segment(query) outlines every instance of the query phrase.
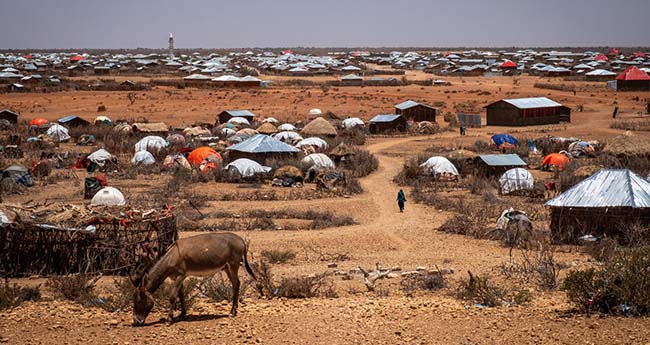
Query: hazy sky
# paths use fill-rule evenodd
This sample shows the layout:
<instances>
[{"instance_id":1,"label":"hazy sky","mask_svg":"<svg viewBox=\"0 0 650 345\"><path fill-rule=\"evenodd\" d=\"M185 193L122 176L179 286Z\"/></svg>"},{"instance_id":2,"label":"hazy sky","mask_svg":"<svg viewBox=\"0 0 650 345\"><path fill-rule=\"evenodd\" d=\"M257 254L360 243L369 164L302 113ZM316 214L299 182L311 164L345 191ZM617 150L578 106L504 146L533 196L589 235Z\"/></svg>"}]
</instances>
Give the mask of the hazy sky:
<instances>
[{"instance_id":1,"label":"hazy sky","mask_svg":"<svg viewBox=\"0 0 650 345\"><path fill-rule=\"evenodd\" d=\"M520 46L650 46L650 0L373 0L124 0L0 0L0 49L49 48L166 48L168 33L173 31L178 48L292 47L297 46L338 47L387 47L424 46L429 47L484 46L491 47Z\"/></svg>"}]
</instances>

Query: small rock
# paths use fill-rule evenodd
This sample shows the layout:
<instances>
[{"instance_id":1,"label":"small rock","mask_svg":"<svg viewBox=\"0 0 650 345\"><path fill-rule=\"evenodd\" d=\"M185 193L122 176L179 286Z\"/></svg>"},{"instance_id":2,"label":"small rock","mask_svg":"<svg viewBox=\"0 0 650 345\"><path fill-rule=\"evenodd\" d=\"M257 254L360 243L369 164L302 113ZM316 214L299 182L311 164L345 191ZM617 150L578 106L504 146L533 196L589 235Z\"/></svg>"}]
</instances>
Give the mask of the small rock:
<instances>
[{"instance_id":1,"label":"small rock","mask_svg":"<svg viewBox=\"0 0 650 345\"><path fill-rule=\"evenodd\" d=\"M113 319L110 321L110 325L112 326L116 326L120 323L119 322L117 319Z\"/></svg>"},{"instance_id":2,"label":"small rock","mask_svg":"<svg viewBox=\"0 0 650 345\"><path fill-rule=\"evenodd\" d=\"M426 271L426 267L424 266L419 266L414 269L417 271Z\"/></svg>"},{"instance_id":3,"label":"small rock","mask_svg":"<svg viewBox=\"0 0 650 345\"><path fill-rule=\"evenodd\" d=\"M326 266L329 268L336 268L339 266L335 263L330 263Z\"/></svg>"}]
</instances>

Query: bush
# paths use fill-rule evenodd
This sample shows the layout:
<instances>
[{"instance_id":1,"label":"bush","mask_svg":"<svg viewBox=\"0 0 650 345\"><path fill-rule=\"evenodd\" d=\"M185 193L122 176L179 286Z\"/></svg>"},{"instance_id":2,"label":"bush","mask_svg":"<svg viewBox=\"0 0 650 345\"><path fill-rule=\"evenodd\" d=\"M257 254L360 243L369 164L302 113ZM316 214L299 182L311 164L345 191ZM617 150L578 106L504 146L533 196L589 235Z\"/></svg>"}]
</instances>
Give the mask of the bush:
<instances>
[{"instance_id":1,"label":"bush","mask_svg":"<svg viewBox=\"0 0 650 345\"><path fill-rule=\"evenodd\" d=\"M458 298L476 304L478 304L489 307L494 307L503 305L506 299L506 292L502 289L492 284L487 276L479 277L475 276L470 272L468 270L469 280L461 280L457 293Z\"/></svg>"},{"instance_id":2,"label":"bush","mask_svg":"<svg viewBox=\"0 0 650 345\"><path fill-rule=\"evenodd\" d=\"M19 306L22 303L26 301L39 301L41 297L40 289L40 285L33 287L20 287L15 283L11 286L7 280L4 285L0 286L0 310L12 308Z\"/></svg>"},{"instance_id":3,"label":"bush","mask_svg":"<svg viewBox=\"0 0 650 345\"><path fill-rule=\"evenodd\" d=\"M400 282L400 288L408 297L412 296L414 292L419 290L430 291L434 291L442 289L448 286L445 277L439 272L429 272L424 274L417 274L409 275L403 278Z\"/></svg>"},{"instance_id":4,"label":"bush","mask_svg":"<svg viewBox=\"0 0 650 345\"><path fill-rule=\"evenodd\" d=\"M522 257L520 261L515 260L511 254L510 265L501 265L501 273L509 278L519 279L527 283L532 281L537 284L540 289L545 290L555 290L559 285L559 273L565 267L555 262L554 253L550 246L542 245L539 250L533 253L526 250L522 250Z\"/></svg>"},{"instance_id":5,"label":"bush","mask_svg":"<svg viewBox=\"0 0 650 345\"><path fill-rule=\"evenodd\" d=\"M372 154L365 150L355 148L351 150L355 153L347 159L343 165L347 171L348 169L352 176L357 178L364 177L377 170L379 166L379 162L377 158Z\"/></svg>"},{"instance_id":6,"label":"bush","mask_svg":"<svg viewBox=\"0 0 650 345\"><path fill-rule=\"evenodd\" d=\"M563 286L569 300L575 305L577 309L585 313L598 312L609 314L632 315L650 315L650 294L646 293L650 290L650 247L645 247L626 250L618 254L599 268L590 268L585 270L569 272L565 280Z\"/></svg>"},{"instance_id":7,"label":"bush","mask_svg":"<svg viewBox=\"0 0 650 345\"><path fill-rule=\"evenodd\" d=\"M328 274L318 274L308 276L283 278L277 288L277 295L284 298L297 299L320 297L332 298L337 297L333 284L328 278Z\"/></svg>"},{"instance_id":8,"label":"bush","mask_svg":"<svg viewBox=\"0 0 650 345\"><path fill-rule=\"evenodd\" d=\"M264 250L261 252L261 256L266 259L273 264L281 263L285 263L295 258L296 254L290 250Z\"/></svg>"},{"instance_id":9,"label":"bush","mask_svg":"<svg viewBox=\"0 0 650 345\"><path fill-rule=\"evenodd\" d=\"M65 276L57 276L49 278L46 282L46 286L51 289L55 296L55 297L77 302L84 305L95 298L91 291L92 285L91 277L80 274Z\"/></svg>"},{"instance_id":10,"label":"bush","mask_svg":"<svg viewBox=\"0 0 650 345\"><path fill-rule=\"evenodd\" d=\"M426 161L431 156L424 154L420 154L405 161L402 170L393 178L393 182L401 186L411 186L415 184L418 180L424 179L420 165Z\"/></svg>"},{"instance_id":11,"label":"bush","mask_svg":"<svg viewBox=\"0 0 650 345\"><path fill-rule=\"evenodd\" d=\"M203 296L204 296L215 302L228 301L232 301L232 285L229 279L225 279L221 273L214 276L206 278L201 281L197 284L197 288ZM248 274L245 279L240 279L241 283L240 289L239 300L242 301L248 294L249 289L252 285L252 280L248 278Z\"/></svg>"}]
</instances>

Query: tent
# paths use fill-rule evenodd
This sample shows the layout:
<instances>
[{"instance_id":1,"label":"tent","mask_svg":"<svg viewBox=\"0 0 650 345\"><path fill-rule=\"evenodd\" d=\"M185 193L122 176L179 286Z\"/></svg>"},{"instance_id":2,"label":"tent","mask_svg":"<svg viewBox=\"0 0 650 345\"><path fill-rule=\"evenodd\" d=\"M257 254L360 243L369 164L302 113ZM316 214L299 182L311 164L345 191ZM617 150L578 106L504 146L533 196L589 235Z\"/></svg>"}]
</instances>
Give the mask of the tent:
<instances>
[{"instance_id":1,"label":"tent","mask_svg":"<svg viewBox=\"0 0 650 345\"><path fill-rule=\"evenodd\" d=\"M496 134L491 137L492 140L498 148L506 147L511 146L518 146L519 144L518 140L512 136L508 134Z\"/></svg>"},{"instance_id":2,"label":"tent","mask_svg":"<svg viewBox=\"0 0 650 345\"><path fill-rule=\"evenodd\" d=\"M559 153L552 153L544 157L544 158L542 162L542 169L546 169L550 168L551 165L557 167L560 171L564 170L565 166L570 163L570 161L568 157L563 154Z\"/></svg>"},{"instance_id":3,"label":"tent","mask_svg":"<svg viewBox=\"0 0 650 345\"><path fill-rule=\"evenodd\" d=\"M282 131L284 132L277 133L271 136L275 139L285 143L292 144L297 143L304 139L298 133L290 131Z\"/></svg>"},{"instance_id":4,"label":"tent","mask_svg":"<svg viewBox=\"0 0 650 345\"><path fill-rule=\"evenodd\" d=\"M191 166L187 159L181 154L175 154L171 155L167 155L163 161L163 168L166 169L172 169L177 167L180 168L187 170L191 170Z\"/></svg>"},{"instance_id":5,"label":"tent","mask_svg":"<svg viewBox=\"0 0 650 345\"><path fill-rule=\"evenodd\" d=\"M446 158L441 156L433 156L419 166L434 175L449 174L456 176L459 175L458 171L454 165Z\"/></svg>"},{"instance_id":6,"label":"tent","mask_svg":"<svg viewBox=\"0 0 650 345\"><path fill-rule=\"evenodd\" d=\"M322 111L321 110L317 108L314 108L309 111L309 117L310 119L314 119L322 115Z\"/></svg>"},{"instance_id":7,"label":"tent","mask_svg":"<svg viewBox=\"0 0 650 345\"><path fill-rule=\"evenodd\" d=\"M130 162L134 165L140 165L138 164L146 165L150 165L156 163L155 159L152 154L148 151L137 151Z\"/></svg>"},{"instance_id":8,"label":"tent","mask_svg":"<svg viewBox=\"0 0 650 345\"><path fill-rule=\"evenodd\" d=\"M42 126L48 123L49 121L45 119L41 118L34 118L36 119L32 119L29 124L31 126Z\"/></svg>"},{"instance_id":9,"label":"tent","mask_svg":"<svg viewBox=\"0 0 650 345\"><path fill-rule=\"evenodd\" d=\"M296 127L291 124L287 123L286 123L277 127L278 130L281 131L296 131L297 129Z\"/></svg>"},{"instance_id":10,"label":"tent","mask_svg":"<svg viewBox=\"0 0 650 345\"><path fill-rule=\"evenodd\" d=\"M249 126L250 124L250 123L246 118L242 117L233 117L227 121L227 123L232 124L246 125Z\"/></svg>"},{"instance_id":11,"label":"tent","mask_svg":"<svg viewBox=\"0 0 650 345\"><path fill-rule=\"evenodd\" d=\"M268 135L273 134L278 132L278 130L272 123L268 122L264 122L262 125L257 128L257 132L262 134L266 134Z\"/></svg>"},{"instance_id":12,"label":"tent","mask_svg":"<svg viewBox=\"0 0 650 345\"><path fill-rule=\"evenodd\" d=\"M203 146L191 151L187 158L190 163L198 167L203 161L208 160L208 156L212 156L218 161L222 161L221 155L212 148L207 146Z\"/></svg>"},{"instance_id":13,"label":"tent","mask_svg":"<svg viewBox=\"0 0 650 345\"><path fill-rule=\"evenodd\" d=\"M337 129L326 120L324 118L318 117L310 122L301 130L301 134L307 136L337 136Z\"/></svg>"},{"instance_id":14,"label":"tent","mask_svg":"<svg viewBox=\"0 0 650 345\"><path fill-rule=\"evenodd\" d=\"M507 60L501 64L500 67L503 68L516 68L517 66L517 64L509 60Z\"/></svg>"},{"instance_id":15,"label":"tent","mask_svg":"<svg viewBox=\"0 0 650 345\"><path fill-rule=\"evenodd\" d=\"M244 138L248 138L258 134L258 131L254 130L256 129L249 128L245 128L236 132L236 135L238 135Z\"/></svg>"},{"instance_id":16,"label":"tent","mask_svg":"<svg viewBox=\"0 0 650 345\"><path fill-rule=\"evenodd\" d=\"M104 149L100 149L90 154L87 158L98 165L102 166L106 163L105 162L112 159L113 157L114 156Z\"/></svg>"},{"instance_id":17,"label":"tent","mask_svg":"<svg viewBox=\"0 0 650 345\"><path fill-rule=\"evenodd\" d=\"M105 206L119 206L127 204L122 193L117 189L113 187L104 187L95 194L91 200L91 206L98 206L100 205Z\"/></svg>"},{"instance_id":18,"label":"tent","mask_svg":"<svg viewBox=\"0 0 650 345\"><path fill-rule=\"evenodd\" d=\"M309 137L311 138L306 138L300 141L295 145L296 147L311 146L318 148L319 150L323 150L327 149L328 145L323 139L316 137Z\"/></svg>"},{"instance_id":19,"label":"tent","mask_svg":"<svg viewBox=\"0 0 650 345\"><path fill-rule=\"evenodd\" d=\"M101 125L105 124L108 125L112 123L112 121L106 116L99 116L95 118L94 123L96 125Z\"/></svg>"},{"instance_id":20,"label":"tent","mask_svg":"<svg viewBox=\"0 0 650 345\"><path fill-rule=\"evenodd\" d=\"M335 166L333 162L327 155L320 153L315 153L307 156L302 159L302 162L308 164L310 169L312 168L321 169L335 169Z\"/></svg>"},{"instance_id":21,"label":"tent","mask_svg":"<svg viewBox=\"0 0 650 345\"><path fill-rule=\"evenodd\" d=\"M18 165L12 165L2 170L2 177L0 180L7 178L16 183L21 184L27 187L33 186L34 182L32 177L28 169L22 166Z\"/></svg>"},{"instance_id":22,"label":"tent","mask_svg":"<svg viewBox=\"0 0 650 345\"><path fill-rule=\"evenodd\" d=\"M531 173L525 169L521 168L515 168L507 171L500 177L499 182L501 186L501 190L502 194L508 194L518 190L526 190L533 189L534 185L534 179Z\"/></svg>"},{"instance_id":23,"label":"tent","mask_svg":"<svg viewBox=\"0 0 650 345\"><path fill-rule=\"evenodd\" d=\"M278 124L279 122L278 120L272 117L267 117L269 118L266 118L261 122L266 123L270 123L274 125L274 126Z\"/></svg>"},{"instance_id":24,"label":"tent","mask_svg":"<svg viewBox=\"0 0 650 345\"><path fill-rule=\"evenodd\" d=\"M256 162L252 160L245 158L240 158L226 165L225 170L230 171L235 171L242 177L250 177L260 173L267 173L271 171L271 167L263 166Z\"/></svg>"},{"instance_id":25,"label":"tent","mask_svg":"<svg viewBox=\"0 0 650 345\"><path fill-rule=\"evenodd\" d=\"M46 134L51 138L59 142L68 140L70 137L68 130L68 129L58 124L54 124L47 130Z\"/></svg>"},{"instance_id":26,"label":"tent","mask_svg":"<svg viewBox=\"0 0 650 345\"><path fill-rule=\"evenodd\" d=\"M236 132L234 129L230 128L222 128L221 131L221 133L227 137L229 137L237 133Z\"/></svg>"},{"instance_id":27,"label":"tent","mask_svg":"<svg viewBox=\"0 0 650 345\"><path fill-rule=\"evenodd\" d=\"M360 127L364 127L365 125L365 123L360 118L356 117L351 117L353 118L348 118L343 120L342 123L343 127L347 129L359 126Z\"/></svg>"},{"instance_id":28,"label":"tent","mask_svg":"<svg viewBox=\"0 0 650 345\"><path fill-rule=\"evenodd\" d=\"M166 141L171 145L181 145L185 143L185 138L183 135L176 133L177 134L172 134L168 136L167 135Z\"/></svg>"},{"instance_id":29,"label":"tent","mask_svg":"<svg viewBox=\"0 0 650 345\"><path fill-rule=\"evenodd\" d=\"M156 150L156 151L168 146L169 144L165 139L159 136L147 136L138 141L135 145L135 152L141 151L145 151L149 149Z\"/></svg>"}]
</instances>

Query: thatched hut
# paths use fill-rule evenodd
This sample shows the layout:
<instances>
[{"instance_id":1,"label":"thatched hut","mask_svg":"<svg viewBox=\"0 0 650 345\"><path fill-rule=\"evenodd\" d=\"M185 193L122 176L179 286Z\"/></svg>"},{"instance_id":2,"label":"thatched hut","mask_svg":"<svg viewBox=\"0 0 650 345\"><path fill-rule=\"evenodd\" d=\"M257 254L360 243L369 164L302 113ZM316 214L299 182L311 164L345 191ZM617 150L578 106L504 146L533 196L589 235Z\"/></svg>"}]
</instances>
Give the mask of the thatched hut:
<instances>
[{"instance_id":1,"label":"thatched hut","mask_svg":"<svg viewBox=\"0 0 650 345\"><path fill-rule=\"evenodd\" d=\"M548 201L545 205L551 208L551 233L554 241L564 243L575 243L580 237L585 235L614 237L624 242L632 241L630 229L637 225L646 226L650 225L650 183L628 169L604 169L579 183L560 195Z\"/></svg>"},{"instance_id":2,"label":"thatched hut","mask_svg":"<svg viewBox=\"0 0 650 345\"><path fill-rule=\"evenodd\" d=\"M279 132L275 125L269 122L265 122L257 128L257 132L261 134L271 135L272 134Z\"/></svg>"},{"instance_id":3,"label":"thatched hut","mask_svg":"<svg viewBox=\"0 0 650 345\"><path fill-rule=\"evenodd\" d=\"M335 127L326 120L320 117L313 120L306 125L300 132L303 137L312 137L331 138L336 137L337 131Z\"/></svg>"}]
</instances>

